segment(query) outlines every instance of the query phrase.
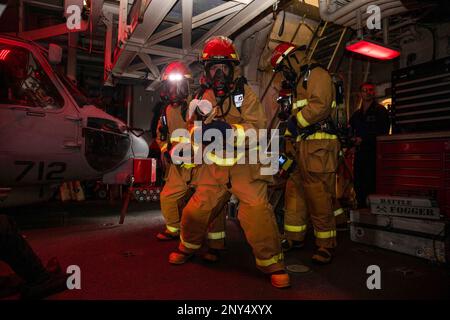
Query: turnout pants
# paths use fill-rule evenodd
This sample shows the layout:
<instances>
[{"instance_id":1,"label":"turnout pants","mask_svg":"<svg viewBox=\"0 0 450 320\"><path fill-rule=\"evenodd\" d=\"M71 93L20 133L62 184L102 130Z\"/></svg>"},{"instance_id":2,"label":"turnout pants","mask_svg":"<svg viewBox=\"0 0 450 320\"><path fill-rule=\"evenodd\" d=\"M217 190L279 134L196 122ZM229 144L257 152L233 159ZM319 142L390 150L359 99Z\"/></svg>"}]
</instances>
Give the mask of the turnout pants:
<instances>
[{"instance_id":1,"label":"turnout pants","mask_svg":"<svg viewBox=\"0 0 450 320\"><path fill-rule=\"evenodd\" d=\"M186 200L194 193L192 184L196 181L198 173L201 167L195 167L191 169L183 168L171 164L167 175L166 182L160 196L161 210L165 220L167 230L175 234L180 233L180 227L181 213L187 202ZM218 211L214 213L215 219L211 222L207 236L209 247L216 249L223 249L225 245L225 212L224 208L225 202L220 202L217 206L211 209Z\"/></svg>"},{"instance_id":2,"label":"turnout pants","mask_svg":"<svg viewBox=\"0 0 450 320\"><path fill-rule=\"evenodd\" d=\"M273 178L269 176L260 175L260 165L240 164L228 167L213 164L201 166L195 183L197 189L183 210L181 224L181 238L179 249L184 252L191 253L198 251L202 247L204 236L210 222L215 218L213 209L221 202L228 199L229 191L240 200L238 217L247 239L253 250L256 260L257 267L263 272L268 273L284 270L284 266L277 226L274 214L267 197L267 183Z\"/></svg>"},{"instance_id":3,"label":"turnout pants","mask_svg":"<svg viewBox=\"0 0 450 320\"><path fill-rule=\"evenodd\" d=\"M302 140L297 143L297 166L295 170L289 178L286 185L285 200L285 215L284 228L287 239L302 241L304 240L309 220L310 218L315 231L316 245L320 247L331 248L336 247L336 232L335 211L337 212L339 205L336 199L336 175L335 173L339 148L339 142L336 140L327 139L325 140Z\"/></svg>"}]
</instances>

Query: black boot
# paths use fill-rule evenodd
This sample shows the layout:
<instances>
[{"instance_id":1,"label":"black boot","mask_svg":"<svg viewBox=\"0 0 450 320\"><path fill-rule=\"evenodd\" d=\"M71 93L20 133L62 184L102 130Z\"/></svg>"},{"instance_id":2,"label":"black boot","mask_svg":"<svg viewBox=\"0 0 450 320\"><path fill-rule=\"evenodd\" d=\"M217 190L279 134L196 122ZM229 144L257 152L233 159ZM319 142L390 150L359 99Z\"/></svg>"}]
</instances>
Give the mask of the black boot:
<instances>
[{"instance_id":1,"label":"black boot","mask_svg":"<svg viewBox=\"0 0 450 320\"><path fill-rule=\"evenodd\" d=\"M23 237L20 235L16 225L8 216L2 215L0 217L0 259L7 263L15 273L21 277L26 282L33 282L45 275L47 272L41 261Z\"/></svg>"},{"instance_id":2,"label":"black boot","mask_svg":"<svg viewBox=\"0 0 450 320\"><path fill-rule=\"evenodd\" d=\"M56 292L67 289L66 282L61 280L67 277L62 273L60 267L57 274L53 274L47 271L38 257L24 238L20 234L14 222L8 217L4 215L0 215L0 259L7 263L15 273L21 277L26 282L22 291L22 296L25 298L39 299Z\"/></svg>"},{"instance_id":3,"label":"black boot","mask_svg":"<svg viewBox=\"0 0 450 320\"><path fill-rule=\"evenodd\" d=\"M33 300L42 299L48 296L67 290L67 275L63 273L59 273L55 274L48 272L46 276L41 278L34 282L25 284L21 291L21 299L28 300Z\"/></svg>"}]
</instances>

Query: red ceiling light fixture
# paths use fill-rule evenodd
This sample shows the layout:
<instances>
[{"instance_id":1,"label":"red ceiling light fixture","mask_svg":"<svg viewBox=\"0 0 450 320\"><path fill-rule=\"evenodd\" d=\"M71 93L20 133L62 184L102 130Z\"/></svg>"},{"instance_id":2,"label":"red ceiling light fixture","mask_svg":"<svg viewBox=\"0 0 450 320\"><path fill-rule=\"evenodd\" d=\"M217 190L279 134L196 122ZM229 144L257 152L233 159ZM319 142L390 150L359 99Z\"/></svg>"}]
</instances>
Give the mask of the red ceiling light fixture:
<instances>
[{"instance_id":1,"label":"red ceiling light fixture","mask_svg":"<svg viewBox=\"0 0 450 320\"><path fill-rule=\"evenodd\" d=\"M0 50L0 60L6 60L6 57L9 55L10 51L9 49L4 49Z\"/></svg>"},{"instance_id":2,"label":"red ceiling light fixture","mask_svg":"<svg viewBox=\"0 0 450 320\"><path fill-rule=\"evenodd\" d=\"M374 58L380 60L390 60L396 58L400 55L400 51L382 44L376 42L371 40L364 39L360 39L347 43L346 48L349 51L356 53Z\"/></svg>"}]
</instances>

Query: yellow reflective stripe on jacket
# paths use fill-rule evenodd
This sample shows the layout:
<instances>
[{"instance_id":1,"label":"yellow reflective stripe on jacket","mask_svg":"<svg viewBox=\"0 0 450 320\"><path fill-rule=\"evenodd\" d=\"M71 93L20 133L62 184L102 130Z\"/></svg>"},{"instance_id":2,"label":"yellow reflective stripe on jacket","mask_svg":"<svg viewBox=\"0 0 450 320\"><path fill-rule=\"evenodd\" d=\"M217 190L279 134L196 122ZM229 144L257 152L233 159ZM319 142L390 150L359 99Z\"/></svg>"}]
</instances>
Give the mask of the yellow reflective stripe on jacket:
<instances>
[{"instance_id":1,"label":"yellow reflective stripe on jacket","mask_svg":"<svg viewBox=\"0 0 450 320\"><path fill-rule=\"evenodd\" d=\"M332 103L331 108L333 108L333 109L337 107L337 104L335 100L333 100Z\"/></svg>"},{"instance_id":2,"label":"yellow reflective stripe on jacket","mask_svg":"<svg viewBox=\"0 0 450 320\"><path fill-rule=\"evenodd\" d=\"M221 232L209 232L208 235L208 239L213 240L217 240L224 239L225 237L225 232L223 231Z\"/></svg>"},{"instance_id":3,"label":"yellow reflective stripe on jacket","mask_svg":"<svg viewBox=\"0 0 450 320\"><path fill-rule=\"evenodd\" d=\"M292 136L292 133L286 128L285 132L285 136Z\"/></svg>"},{"instance_id":4,"label":"yellow reflective stripe on jacket","mask_svg":"<svg viewBox=\"0 0 450 320\"><path fill-rule=\"evenodd\" d=\"M168 144L169 143L164 143L160 148L161 152L165 152L167 150Z\"/></svg>"},{"instance_id":5,"label":"yellow reflective stripe on jacket","mask_svg":"<svg viewBox=\"0 0 450 320\"><path fill-rule=\"evenodd\" d=\"M336 140L337 138L337 136L335 135L322 132L317 132L313 134L306 137L306 140ZM303 140L301 135L299 135L296 140L297 142Z\"/></svg>"},{"instance_id":6,"label":"yellow reflective stripe on jacket","mask_svg":"<svg viewBox=\"0 0 450 320\"><path fill-rule=\"evenodd\" d=\"M294 232L302 232L306 230L307 229L307 225L293 226L295 225L286 225L285 223L284 228L285 231Z\"/></svg>"},{"instance_id":7,"label":"yellow reflective stripe on jacket","mask_svg":"<svg viewBox=\"0 0 450 320\"><path fill-rule=\"evenodd\" d=\"M192 244L185 241L184 241L182 237L180 235L180 240L183 246L184 245L186 248L196 250L201 248L201 245Z\"/></svg>"},{"instance_id":8,"label":"yellow reflective stripe on jacket","mask_svg":"<svg viewBox=\"0 0 450 320\"><path fill-rule=\"evenodd\" d=\"M307 105L308 103L308 99L297 100L293 105L293 110L300 108L300 109ZM333 100L331 106L333 109L337 107L337 104L335 100Z\"/></svg>"},{"instance_id":9,"label":"yellow reflective stripe on jacket","mask_svg":"<svg viewBox=\"0 0 450 320\"><path fill-rule=\"evenodd\" d=\"M301 127L308 127L310 124L303 116L301 111L299 111L296 116L297 120Z\"/></svg>"},{"instance_id":10,"label":"yellow reflective stripe on jacket","mask_svg":"<svg viewBox=\"0 0 450 320\"><path fill-rule=\"evenodd\" d=\"M266 267L279 262L283 260L284 258L283 253L278 254L280 255L276 255L269 259L260 259L256 258L256 264L261 267Z\"/></svg>"},{"instance_id":11,"label":"yellow reflective stripe on jacket","mask_svg":"<svg viewBox=\"0 0 450 320\"><path fill-rule=\"evenodd\" d=\"M238 153L237 157L235 158L222 158L216 155L211 152L210 152L206 155L208 159L217 165L222 166L232 166L236 164L242 157L245 153L243 152Z\"/></svg>"},{"instance_id":12,"label":"yellow reflective stripe on jacket","mask_svg":"<svg viewBox=\"0 0 450 320\"><path fill-rule=\"evenodd\" d=\"M300 108L302 108L308 104L308 99L297 100L293 105L293 109L292 107L293 110Z\"/></svg>"},{"instance_id":13,"label":"yellow reflective stripe on jacket","mask_svg":"<svg viewBox=\"0 0 450 320\"><path fill-rule=\"evenodd\" d=\"M320 232L315 230L314 233L316 237L316 238L323 239L333 238L336 237L336 230L324 231Z\"/></svg>"},{"instance_id":14,"label":"yellow reflective stripe on jacket","mask_svg":"<svg viewBox=\"0 0 450 320\"><path fill-rule=\"evenodd\" d=\"M239 124L234 124L233 126L235 127L236 145L239 146L245 143L245 131L243 126Z\"/></svg>"},{"instance_id":15,"label":"yellow reflective stripe on jacket","mask_svg":"<svg viewBox=\"0 0 450 320\"><path fill-rule=\"evenodd\" d=\"M166 226L167 230L173 233L177 233L179 232L179 228L174 227L167 225Z\"/></svg>"},{"instance_id":16,"label":"yellow reflective stripe on jacket","mask_svg":"<svg viewBox=\"0 0 450 320\"><path fill-rule=\"evenodd\" d=\"M180 136L170 137L170 142L186 143L190 143L191 141L188 137Z\"/></svg>"},{"instance_id":17,"label":"yellow reflective stripe on jacket","mask_svg":"<svg viewBox=\"0 0 450 320\"><path fill-rule=\"evenodd\" d=\"M343 208L340 208L334 211L334 216L338 216L344 213L344 212Z\"/></svg>"},{"instance_id":18,"label":"yellow reflective stripe on jacket","mask_svg":"<svg viewBox=\"0 0 450 320\"><path fill-rule=\"evenodd\" d=\"M195 164L183 163L180 167L182 168L189 169L193 168L197 165Z\"/></svg>"}]
</instances>

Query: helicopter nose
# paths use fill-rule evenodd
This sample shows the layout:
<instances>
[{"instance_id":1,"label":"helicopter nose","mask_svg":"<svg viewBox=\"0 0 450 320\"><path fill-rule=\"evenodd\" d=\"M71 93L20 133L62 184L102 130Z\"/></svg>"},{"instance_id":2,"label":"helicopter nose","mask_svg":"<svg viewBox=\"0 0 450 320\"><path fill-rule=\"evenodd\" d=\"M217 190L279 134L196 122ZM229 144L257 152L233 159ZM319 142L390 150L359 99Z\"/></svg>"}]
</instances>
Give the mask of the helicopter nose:
<instances>
[{"instance_id":1,"label":"helicopter nose","mask_svg":"<svg viewBox=\"0 0 450 320\"><path fill-rule=\"evenodd\" d=\"M129 157L140 158L147 158L149 153L149 147L147 143L143 137L139 137L133 134L134 133L129 133L131 140L130 148L129 153Z\"/></svg>"}]
</instances>

